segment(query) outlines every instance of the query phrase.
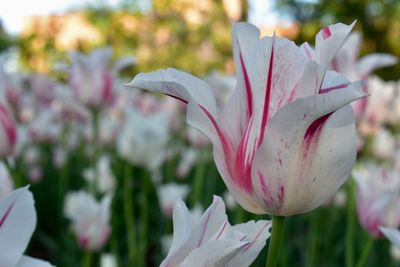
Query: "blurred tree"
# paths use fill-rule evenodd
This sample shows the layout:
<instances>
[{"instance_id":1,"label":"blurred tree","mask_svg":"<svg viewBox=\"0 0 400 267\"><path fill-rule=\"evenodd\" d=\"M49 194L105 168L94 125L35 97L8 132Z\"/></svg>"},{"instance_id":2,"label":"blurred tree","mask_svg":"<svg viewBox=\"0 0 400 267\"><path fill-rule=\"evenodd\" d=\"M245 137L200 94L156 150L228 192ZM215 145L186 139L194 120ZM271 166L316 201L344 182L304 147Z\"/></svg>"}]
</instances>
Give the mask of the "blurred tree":
<instances>
[{"instance_id":1,"label":"blurred tree","mask_svg":"<svg viewBox=\"0 0 400 267\"><path fill-rule=\"evenodd\" d=\"M400 46L398 45L400 41L400 1L396 0L339 0L335 1L327 0L277 0L277 5L281 13L289 14L302 25L297 41L311 41L321 26L338 22L350 23L357 19L356 29L362 33L363 39L362 54L377 52L381 52L390 53L400 58ZM400 63L395 66L377 71L379 75L386 79L398 79L400 71Z\"/></svg>"}]
</instances>

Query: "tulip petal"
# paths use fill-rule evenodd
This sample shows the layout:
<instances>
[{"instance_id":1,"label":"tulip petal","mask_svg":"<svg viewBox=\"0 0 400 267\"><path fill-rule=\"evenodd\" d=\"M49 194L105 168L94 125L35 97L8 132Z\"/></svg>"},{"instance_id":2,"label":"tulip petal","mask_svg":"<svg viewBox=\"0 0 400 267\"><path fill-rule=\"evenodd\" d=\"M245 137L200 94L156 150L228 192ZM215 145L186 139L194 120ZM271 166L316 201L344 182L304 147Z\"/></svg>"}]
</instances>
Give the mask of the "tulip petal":
<instances>
[{"instance_id":1,"label":"tulip petal","mask_svg":"<svg viewBox=\"0 0 400 267\"><path fill-rule=\"evenodd\" d=\"M368 55L360 59L360 60L357 65L358 65L360 72L360 73L362 77L366 77L376 69L383 67L386 67L391 66L397 63L397 58L391 55L387 54L380 53L376 53L374 54Z\"/></svg>"},{"instance_id":2,"label":"tulip petal","mask_svg":"<svg viewBox=\"0 0 400 267\"><path fill-rule=\"evenodd\" d=\"M234 229L240 232L244 233L248 233L244 240L249 243L242 247L240 251L231 261L227 266L232 267L250 266L250 265L257 257L260 252L264 247L266 243L266 241L270 236L269 230L271 226L271 221L249 221L249 222L233 226Z\"/></svg>"},{"instance_id":3,"label":"tulip petal","mask_svg":"<svg viewBox=\"0 0 400 267\"><path fill-rule=\"evenodd\" d=\"M25 250L28 244L36 225L36 214L34 206L34 202L32 194L29 192L27 187L16 190L6 197L1 200L0 205L0 266L15 266Z\"/></svg>"},{"instance_id":4,"label":"tulip petal","mask_svg":"<svg viewBox=\"0 0 400 267\"><path fill-rule=\"evenodd\" d=\"M210 86L205 82L187 73L173 69L168 69L147 73L140 73L126 86L162 93L178 99L188 104L187 119L188 123L197 128L207 135L216 146L223 146L224 153L228 153L229 146L229 142L226 137L219 127L219 121L215 99Z\"/></svg>"},{"instance_id":5,"label":"tulip petal","mask_svg":"<svg viewBox=\"0 0 400 267\"><path fill-rule=\"evenodd\" d=\"M400 247L400 232L399 230L394 228L390 228L380 227L381 232L387 237L394 246L399 247Z\"/></svg>"},{"instance_id":6,"label":"tulip petal","mask_svg":"<svg viewBox=\"0 0 400 267\"><path fill-rule=\"evenodd\" d=\"M298 100L284 107L275 114L271 121L263 144L257 152L253 168L253 180L254 188L258 189L259 203L265 203L265 209L273 213L288 216L309 211L317 207L327 198L333 194L348 177L355 160L355 139L354 116L349 103L366 95L362 90L362 82L351 83L345 90L338 90Z\"/></svg>"},{"instance_id":7,"label":"tulip petal","mask_svg":"<svg viewBox=\"0 0 400 267\"><path fill-rule=\"evenodd\" d=\"M191 221L190 214L184 202L180 200L175 204L173 212L173 238L170 251L168 254L169 255L176 252L180 248L181 248L183 244L187 241L191 234Z\"/></svg>"},{"instance_id":8,"label":"tulip petal","mask_svg":"<svg viewBox=\"0 0 400 267\"><path fill-rule=\"evenodd\" d=\"M20 260L15 267L51 267L53 266L49 263L45 261L29 257L25 256L23 256Z\"/></svg>"},{"instance_id":9,"label":"tulip petal","mask_svg":"<svg viewBox=\"0 0 400 267\"><path fill-rule=\"evenodd\" d=\"M202 267L206 266L221 267L230 266L229 261L239 252L241 248L247 244L246 242L242 242L231 239L222 239L224 240L209 241L206 245L198 247L191 252L188 256L179 266L182 267Z\"/></svg>"},{"instance_id":10,"label":"tulip petal","mask_svg":"<svg viewBox=\"0 0 400 267\"><path fill-rule=\"evenodd\" d=\"M315 54L316 58L315 59L321 66L325 70L326 70L337 53L343 44L350 33L355 24L355 21L350 25L339 23L327 26L320 30L316 37Z\"/></svg>"},{"instance_id":11,"label":"tulip petal","mask_svg":"<svg viewBox=\"0 0 400 267\"><path fill-rule=\"evenodd\" d=\"M197 248L202 246L203 242L208 241L215 233L219 231L227 220L225 209L225 205L220 197L214 196L213 202L203 215L198 225L193 228L192 234L188 240L180 247L179 251L173 253L169 253L167 258L162 262L161 266L167 267L168 266L175 266L179 263L183 261L191 252ZM182 233L177 237L176 246L174 243L174 249L181 242L184 234ZM186 234L188 229L185 229L184 233Z\"/></svg>"}]
</instances>

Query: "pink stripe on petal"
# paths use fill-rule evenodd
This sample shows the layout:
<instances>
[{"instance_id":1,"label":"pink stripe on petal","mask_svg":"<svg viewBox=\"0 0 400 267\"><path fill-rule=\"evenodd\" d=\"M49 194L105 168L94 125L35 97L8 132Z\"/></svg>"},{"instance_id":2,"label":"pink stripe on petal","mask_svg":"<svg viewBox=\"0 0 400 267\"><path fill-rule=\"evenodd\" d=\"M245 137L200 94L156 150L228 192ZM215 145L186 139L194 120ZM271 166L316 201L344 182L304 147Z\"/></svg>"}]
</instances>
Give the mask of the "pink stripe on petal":
<instances>
[{"instance_id":1,"label":"pink stripe on petal","mask_svg":"<svg viewBox=\"0 0 400 267\"><path fill-rule=\"evenodd\" d=\"M5 107L1 104L0 105L0 122L3 127L4 127L8 140L8 141L13 147L16 143L17 137L17 135L16 127L11 117L11 115Z\"/></svg>"},{"instance_id":2,"label":"pink stripe on petal","mask_svg":"<svg viewBox=\"0 0 400 267\"><path fill-rule=\"evenodd\" d=\"M253 187L251 179L251 171L252 163L254 158L256 147L256 142L254 142L253 147L248 148L249 137L251 129L251 125L254 121L251 119L248 127L239 145L236 156L235 161L235 180L239 185L244 190L249 193L253 191Z\"/></svg>"},{"instance_id":3,"label":"pink stripe on petal","mask_svg":"<svg viewBox=\"0 0 400 267\"><path fill-rule=\"evenodd\" d=\"M221 236L223 232L224 232L227 225L227 222L225 222L223 226L217 236L216 239L217 241Z\"/></svg>"},{"instance_id":4,"label":"pink stripe on petal","mask_svg":"<svg viewBox=\"0 0 400 267\"><path fill-rule=\"evenodd\" d=\"M15 202L13 202L7 210L5 214L3 216L0 221L0 229L1 227L4 223L9 215L13 207Z\"/></svg>"},{"instance_id":5,"label":"pink stripe on petal","mask_svg":"<svg viewBox=\"0 0 400 267\"><path fill-rule=\"evenodd\" d=\"M261 234L262 234L266 227L270 226L271 224L271 222L269 221L265 223L265 224L256 235L254 239L250 243L246 244L246 245L242 251L240 252L242 253L246 252L249 248L250 249L259 238Z\"/></svg>"},{"instance_id":6,"label":"pink stripe on petal","mask_svg":"<svg viewBox=\"0 0 400 267\"><path fill-rule=\"evenodd\" d=\"M224 132L222 131L215 120L215 119L207 109L202 106L203 105L198 104L198 105L204 112L213 125L222 144L222 145L226 159L229 157L231 151L228 139Z\"/></svg>"},{"instance_id":7,"label":"pink stripe on petal","mask_svg":"<svg viewBox=\"0 0 400 267\"><path fill-rule=\"evenodd\" d=\"M325 26L322 30L322 36L324 40L325 40L331 37L332 34L328 26L326 28Z\"/></svg>"},{"instance_id":8,"label":"pink stripe on petal","mask_svg":"<svg viewBox=\"0 0 400 267\"><path fill-rule=\"evenodd\" d=\"M319 94L323 94L326 93L339 89L343 89L348 87L349 85L349 83L344 83L342 84L341 84L329 87L323 88L320 89Z\"/></svg>"},{"instance_id":9,"label":"pink stripe on petal","mask_svg":"<svg viewBox=\"0 0 400 267\"><path fill-rule=\"evenodd\" d=\"M317 119L310 124L305 133L303 143L303 158L306 158L312 144L316 144L323 127L329 118L332 113L328 113L328 114L322 116Z\"/></svg>"},{"instance_id":10,"label":"pink stripe on petal","mask_svg":"<svg viewBox=\"0 0 400 267\"><path fill-rule=\"evenodd\" d=\"M112 99L112 78L109 72L107 71L106 70L103 74L103 90L102 99L104 103L107 103L111 101Z\"/></svg>"},{"instance_id":11,"label":"pink stripe on petal","mask_svg":"<svg viewBox=\"0 0 400 267\"><path fill-rule=\"evenodd\" d=\"M173 95L165 93L164 94L168 96L176 99L186 104L188 104L188 101L180 97Z\"/></svg>"},{"instance_id":12,"label":"pink stripe on petal","mask_svg":"<svg viewBox=\"0 0 400 267\"><path fill-rule=\"evenodd\" d=\"M198 247L202 244L205 233L208 226L211 215L211 214L214 210L214 208L208 212L205 223L201 226L201 230L200 239L199 239L197 244L196 247Z\"/></svg>"},{"instance_id":13,"label":"pink stripe on petal","mask_svg":"<svg viewBox=\"0 0 400 267\"><path fill-rule=\"evenodd\" d=\"M273 38L273 42L272 44L268 71L267 76L266 92L265 97L263 113L262 121L261 126L261 135L260 137L258 147L262 144L266 127L267 126L269 109L270 100L272 88L272 78L273 70L274 54L275 34L274 34Z\"/></svg>"},{"instance_id":14,"label":"pink stripe on petal","mask_svg":"<svg viewBox=\"0 0 400 267\"><path fill-rule=\"evenodd\" d=\"M252 96L252 92L250 83L248 75L241 52L240 47L238 42L237 46L238 45L240 61L241 66L244 78L245 83L247 100L248 112L248 117L251 117L253 113Z\"/></svg>"}]
</instances>

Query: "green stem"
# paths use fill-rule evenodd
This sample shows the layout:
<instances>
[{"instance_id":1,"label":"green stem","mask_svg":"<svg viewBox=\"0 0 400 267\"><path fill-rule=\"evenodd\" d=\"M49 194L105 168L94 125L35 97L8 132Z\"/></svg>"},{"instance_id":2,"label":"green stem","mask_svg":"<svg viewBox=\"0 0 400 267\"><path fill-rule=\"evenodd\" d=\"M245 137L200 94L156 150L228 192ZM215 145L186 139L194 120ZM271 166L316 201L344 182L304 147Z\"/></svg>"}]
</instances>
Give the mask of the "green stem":
<instances>
[{"instance_id":1,"label":"green stem","mask_svg":"<svg viewBox=\"0 0 400 267\"><path fill-rule=\"evenodd\" d=\"M285 217L279 216L273 216L272 219L272 230L269 247L268 251L267 262L266 267L276 267L278 262L279 256L279 252L282 241L284 222Z\"/></svg>"},{"instance_id":2,"label":"green stem","mask_svg":"<svg viewBox=\"0 0 400 267\"><path fill-rule=\"evenodd\" d=\"M361 255L357 262L356 267L364 267L369 255L374 243L374 239L370 236L369 236L366 244L365 245Z\"/></svg>"},{"instance_id":3,"label":"green stem","mask_svg":"<svg viewBox=\"0 0 400 267\"><path fill-rule=\"evenodd\" d=\"M194 180L193 188L192 201L192 207L194 207L196 203L201 203L202 195L203 191L203 187L205 175L205 162L203 158L202 159L202 154L200 154L200 158L197 164Z\"/></svg>"},{"instance_id":4,"label":"green stem","mask_svg":"<svg viewBox=\"0 0 400 267\"><path fill-rule=\"evenodd\" d=\"M147 197L151 194L149 194L150 184L150 175L143 175L142 178L143 178L142 183L143 188L142 189L142 194L141 217L141 224L140 241L141 239L140 246L140 256L139 261L140 259L140 264L137 266L147 266L146 263L147 248L148 240L148 234L149 214L148 201Z\"/></svg>"},{"instance_id":5,"label":"green stem","mask_svg":"<svg viewBox=\"0 0 400 267\"><path fill-rule=\"evenodd\" d=\"M88 252L85 252L84 258L83 267L91 267L92 265L93 254L91 252L87 251Z\"/></svg>"},{"instance_id":6,"label":"green stem","mask_svg":"<svg viewBox=\"0 0 400 267\"><path fill-rule=\"evenodd\" d=\"M132 188L131 184L132 180L131 165L127 162L125 162L124 175L124 184L123 188L124 204L124 211L126 226L127 237L128 249L128 266L135 266L136 252L136 237L135 224L134 209L134 205L132 195Z\"/></svg>"},{"instance_id":7,"label":"green stem","mask_svg":"<svg viewBox=\"0 0 400 267\"><path fill-rule=\"evenodd\" d=\"M349 201L348 199L347 216L346 238L346 266L349 267L353 267L354 265L354 244L353 240L354 236L355 218L354 214L355 212L355 192L354 183L353 179L350 178L348 186L348 195Z\"/></svg>"},{"instance_id":8,"label":"green stem","mask_svg":"<svg viewBox=\"0 0 400 267\"><path fill-rule=\"evenodd\" d=\"M312 267L316 265L317 258L317 252L316 254L318 244L319 228L318 223L320 219L317 212L317 214L313 214L313 216L311 216L311 220L309 234L309 239L308 252L309 256L308 258L309 262L308 266Z\"/></svg>"}]
</instances>

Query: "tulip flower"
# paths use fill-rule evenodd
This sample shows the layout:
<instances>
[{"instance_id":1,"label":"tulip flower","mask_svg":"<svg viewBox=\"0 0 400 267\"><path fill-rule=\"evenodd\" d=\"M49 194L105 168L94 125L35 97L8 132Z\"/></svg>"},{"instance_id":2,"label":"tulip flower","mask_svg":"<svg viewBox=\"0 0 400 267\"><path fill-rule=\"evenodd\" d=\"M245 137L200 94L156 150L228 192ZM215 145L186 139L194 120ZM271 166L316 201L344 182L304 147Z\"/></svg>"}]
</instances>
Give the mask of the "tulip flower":
<instances>
[{"instance_id":1,"label":"tulip flower","mask_svg":"<svg viewBox=\"0 0 400 267\"><path fill-rule=\"evenodd\" d=\"M101 193L111 193L115 190L116 184L116 179L112 171L111 166L111 160L109 156L104 155L99 158L97 162L95 169L86 169L83 174L83 175L87 182L92 184L88 187L93 188L98 192Z\"/></svg>"},{"instance_id":2,"label":"tulip flower","mask_svg":"<svg viewBox=\"0 0 400 267\"><path fill-rule=\"evenodd\" d=\"M114 97L113 93L114 89L113 81L118 71L130 65L134 64L136 60L132 58L125 58L115 63L114 69L110 69L109 66L112 54L112 49L108 47L95 50L88 55L77 52L70 53L70 57L72 61L72 67L70 71L70 85L74 92L77 99L86 105L92 108L97 108L105 104L110 104Z\"/></svg>"},{"instance_id":3,"label":"tulip flower","mask_svg":"<svg viewBox=\"0 0 400 267\"><path fill-rule=\"evenodd\" d=\"M12 154L17 141L17 131L15 123L10 112L5 104L0 102L0 154L0 158L4 158Z\"/></svg>"},{"instance_id":4,"label":"tulip flower","mask_svg":"<svg viewBox=\"0 0 400 267\"><path fill-rule=\"evenodd\" d=\"M80 245L84 250L91 251L98 251L107 242L111 230L110 227L110 215L111 195L104 196L100 203L89 193L82 191L68 193L65 200L65 208L64 213L67 218L71 220L72 224L72 229L78 240Z\"/></svg>"},{"instance_id":5,"label":"tulip flower","mask_svg":"<svg viewBox=\"0 0 400 267\"><path fill-rule=\"evenodd\" d=\"M169 217L172 215L173 207L176 202L178 200L186 198L186 197L189 192L189 187L186 185L182 185L174 183L170 183L170 184L163 185L158 187L157 191L160 204L161 207L165 214Z\"/></svg>"},{"instance_id":6,"label":"tulip flower","mask_svg":"<svg viewBox=\"0 0 400 267\"><path fill-rule=\"evenodd\" d=\"M136 110L131 108L126 111L126 120L117 141L117 153L123 158L136 165L142 166L151 171L156 170L163 162L165 158L165 147L167 143L169 135L169 130L167 126L166 117L160 112L150 114L146 116Z\"/></svg>"},{"instance_id":7,"label":"tulip flower","mask_svg":"<svg viewBox=\"0 0 400 267\"><path fill-rule=\"evenodd\" d=\"M287 39L274 36L260 38L260 32L255 26L245 23L233 23L233 47L238 82L234 93L220 112L217 107L212 88L205 82L189 74L173 69L138 74L127 86L166 94L178 99L187 104L187 121L208 136L213 144L214 160L225 183L237 202L252 213L287 216L304 213L315 209L333 195L348 178L356 156L355 121L353 112L349 104L366 95L362 88L363 82L351 83L337 73L327 70L332 60L354 25L335 24L324 28L317 34L313 60L306 55L303 50Z\"/></svg>"},{"instance_id":8,"label":"tulip flower","mask_svg":"<svg viewBox=\"0 0 400 267\"><path fill-rule=\"evenodd\" d=\"M396 141L392 134L391 135L390 131L382 127L377 132L373 137L372 148L373 155L380 159L389 159L393 158L395 149L396 147Z\"/></svg>"},{"instance_id":9,"label":"tulip flower","mask_svg":"<svg viewBox=\"0 0 400 267\"><path fill-rule=\"evenodd\" d=\"M159 267L190 266L226 266L230 267L235 266L241 267L250 265L264 246L266 241L270 235L269 230L271 223L270 221L251 221L233 226L228 222L224 203L220 197L215 196L212 204L205 212L199 221L192 222L189 211L183 201L178 201L175 205L173 213L173 222L174 230L172 244L168 254Z\"/></svg>"},{"instance_id":10,"label":"tulip flower","mask_svg":"<svg viewBox=\"0 0 400 267\"><path fill-rule=\"evenodd\" d=\"M16 190L0 200L0 247L2 248L0 251L0 266L5 267L51 267L51 265L44 261L25 256L23 254L27 247L30 239L36 226L36 213L32 194L28 191L28 187L24 187Z\"/></svg>"},{"instance_id":11,"label":"tulip flower","mask_svg":"<svg viewBox=\"0 0 400 267\"><path fill-rule=\"evenodd\" d=\"M357 184L357 212L360 223L367 232L372 236L376 238L383 237L379 227L397 228L400 227L400 196L399 192L400 188L400 177L397 171L388 171L374 164L370 163L352 172Z\"/></svg>"},{"instance_id":12,"label":"tulip flower","mask_svg":"<svg viewBox=\"0 0 400 267\"><path fill-rule=\"evenodd\" d=\"M334 70L342 74L351 81L366 80L371 73L376 69L391 66L397 63L396 57L388 54L379 53L369 54L358 60L359 53L361 45L361 38L359 33L356 32L351 34L336 55L332 62L331 67ZM364 98L357 101L353 102L353 107L357 118L360 118L364 114L368 98ZM367 84L364 89L367 93L368 91Z\"/></svg>"}]
</instances>

